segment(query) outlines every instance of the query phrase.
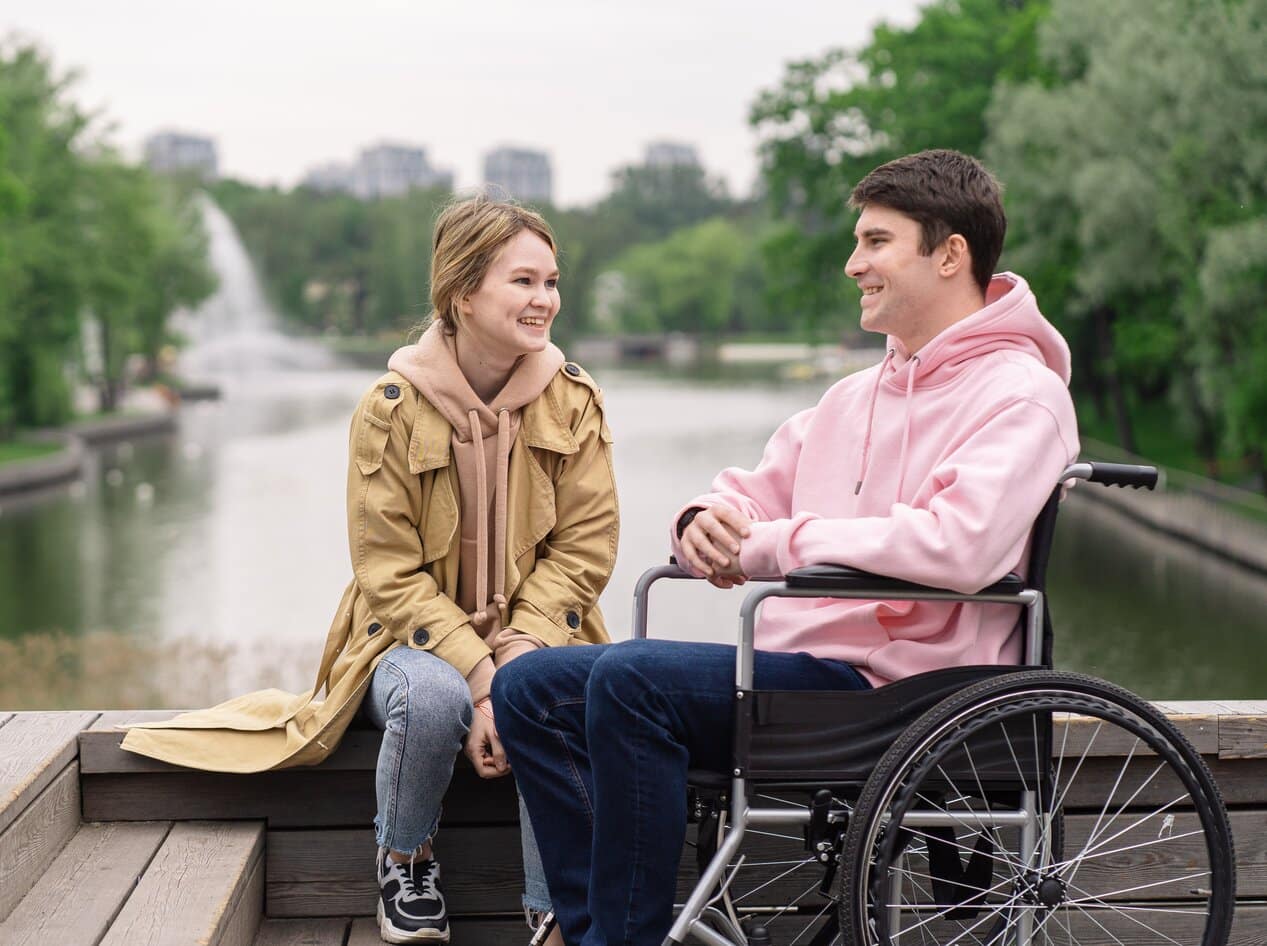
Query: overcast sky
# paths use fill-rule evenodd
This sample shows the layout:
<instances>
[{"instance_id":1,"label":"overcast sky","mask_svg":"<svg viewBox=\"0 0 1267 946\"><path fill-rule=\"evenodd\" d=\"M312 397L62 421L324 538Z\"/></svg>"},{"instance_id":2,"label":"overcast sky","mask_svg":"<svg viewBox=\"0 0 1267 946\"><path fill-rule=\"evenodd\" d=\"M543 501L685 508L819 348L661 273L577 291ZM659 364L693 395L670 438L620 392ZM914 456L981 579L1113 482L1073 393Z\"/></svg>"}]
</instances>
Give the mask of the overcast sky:
<instances>
[{"instance_id":1,"label":"overcast sky","mask_svg":"<svg viewBox=\"0 0 1267 946\"><path fill-rule=\"evenodd\" d=\"M72 97L85 106L103 108L118 128L113 140L129 154L138 154L141 140L156 129L176 129L208 134L217 141L223 174L291 186L311 164L352 159L359 147L385 140L423 145L433 165L454 170L459 188L480 184L483 152L504 143L549 151L554 164L556 201L567 207L605 194L611 169L640 159L646 141L665 138L694 143L709 170L724 175L735 192L746 193L756 174L754 139L745 117L757 92L778 82L785 62L817 56L830 46L860 46L876 22L911 23L921 0L769 0L757 3L711 0L570 0L434 2L430 0L220 0L194 3L187 0L5 0L0 7L0 31L40 41L60 70L75 68L83 75Z\"/></svg>"}]
</instances>

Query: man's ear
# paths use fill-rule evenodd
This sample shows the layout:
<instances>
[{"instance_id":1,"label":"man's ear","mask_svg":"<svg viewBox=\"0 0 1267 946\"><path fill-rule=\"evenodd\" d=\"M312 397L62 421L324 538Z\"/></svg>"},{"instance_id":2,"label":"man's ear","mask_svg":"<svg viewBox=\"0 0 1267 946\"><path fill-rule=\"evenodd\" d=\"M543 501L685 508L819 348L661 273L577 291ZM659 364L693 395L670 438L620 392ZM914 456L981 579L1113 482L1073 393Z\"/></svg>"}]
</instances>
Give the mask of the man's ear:
<instances>
[{"instance_id":1,"label":"man's ear","mask_svg":"<svg viewBox=\"0 0 1267 946\"><path fill-rule=\"evenodd\" d=\"M957 273L962 269L971 267L971 253L966 240L961 234L953 233L943 242L941 250L941 259L938 269L939 275L949 278Z\"/></svg>"}]
</instances>

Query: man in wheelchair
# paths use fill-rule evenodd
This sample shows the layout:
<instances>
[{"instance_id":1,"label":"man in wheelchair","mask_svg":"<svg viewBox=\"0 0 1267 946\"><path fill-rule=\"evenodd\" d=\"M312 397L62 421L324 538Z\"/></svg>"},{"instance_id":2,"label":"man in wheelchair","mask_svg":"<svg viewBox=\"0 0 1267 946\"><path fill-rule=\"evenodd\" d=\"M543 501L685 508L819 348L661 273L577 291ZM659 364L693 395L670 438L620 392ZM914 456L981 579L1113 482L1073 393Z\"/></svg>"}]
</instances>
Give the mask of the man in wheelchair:
<instances>
[{"instance_id":1,"label":"man in wheelchair","mask_svg":"<svg viewBox=\"0 0 1267 946\"><path fill-rule=\"evenodd\" d=\"M862 290L861 326L888 337L884 360L833 385L815 406L790 418L774 433L756 470L726 469L708 492L686 504L670 528L677 563L722 588L754 578L777 578L805 565L831 563L964 594L976 593L1011 572L1024 573L1031 528L1078 449L1067 343L1041 314L1024 280L1010 272L992 276L1007 228L997 182L976 160L953 151L927 151L875 168L854 190L856 246L844 269ZM660 945L672 925L678 865L686 832L687 769L731 774L737 651L729 646L640 639L604 646L541 649L500 670L492 684L496 721L540 843L555 914L570 946ZM938 668L1021 663L1023 642L1015 607L964 601L863 600L804 596L769 600L756 628L751 673L761 690L866 691Z\"/></svg>"}]
</instances>

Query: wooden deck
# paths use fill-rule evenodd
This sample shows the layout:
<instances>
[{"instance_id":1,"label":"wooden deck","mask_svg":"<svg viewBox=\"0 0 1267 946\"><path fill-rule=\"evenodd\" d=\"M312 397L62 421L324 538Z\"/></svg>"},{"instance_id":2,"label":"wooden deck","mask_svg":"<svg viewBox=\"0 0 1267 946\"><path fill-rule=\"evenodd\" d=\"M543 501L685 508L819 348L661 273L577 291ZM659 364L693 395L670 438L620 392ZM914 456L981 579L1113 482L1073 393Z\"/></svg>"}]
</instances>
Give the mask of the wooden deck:
<instances>
[{"instance_id":1,"label":"wooden deck","mask_svg":"<svg viewBox=\"0 0 1267 946\"><path fill-rule=\"evenodd\" d=\"M379 735L354 729L325 765L245 777L191 772L121 751L118 723L163 717L171 713L0 713L0 943L4 946L186 946L368 946L380 942L374 922L373 773ZM459 761L436 846L444 867L455 943L464 946L527 942L519 901L521 870L515 797L509 780L484 782ZM1267 941L1267 701L1161 704L1210 763L1231 811L1238 866L1238 906L1232 941L1236 946L1259 946ZM692 872L685 866L680 885L684 893Z\"/></svg>"}]
</instances>

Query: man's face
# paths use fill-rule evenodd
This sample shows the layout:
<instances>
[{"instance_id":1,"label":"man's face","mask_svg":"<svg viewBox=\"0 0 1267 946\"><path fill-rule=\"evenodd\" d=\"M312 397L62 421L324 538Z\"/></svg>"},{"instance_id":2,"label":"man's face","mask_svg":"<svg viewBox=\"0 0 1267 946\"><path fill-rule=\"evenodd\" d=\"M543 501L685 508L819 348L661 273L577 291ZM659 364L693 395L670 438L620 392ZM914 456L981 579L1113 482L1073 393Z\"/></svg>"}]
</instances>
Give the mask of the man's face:
<instances>
[{"instance_id":1,"label":"man's face","mask_svg":"<svg viewBox=\"0 0 1267 946\"><path fill-rule=\"evenodd\" d=\"M898 211L880 205L866 205L855 227L856 246L845 266L845 274L855 280L862 291L860 323L864 330L892 335L900 339L911 354L907 340L926 339L925 324L935 310L935 301L942 284L938 271L938 254L924 255L920 252L921 228L915 220Z\"/></svg>"}]
</instances>

